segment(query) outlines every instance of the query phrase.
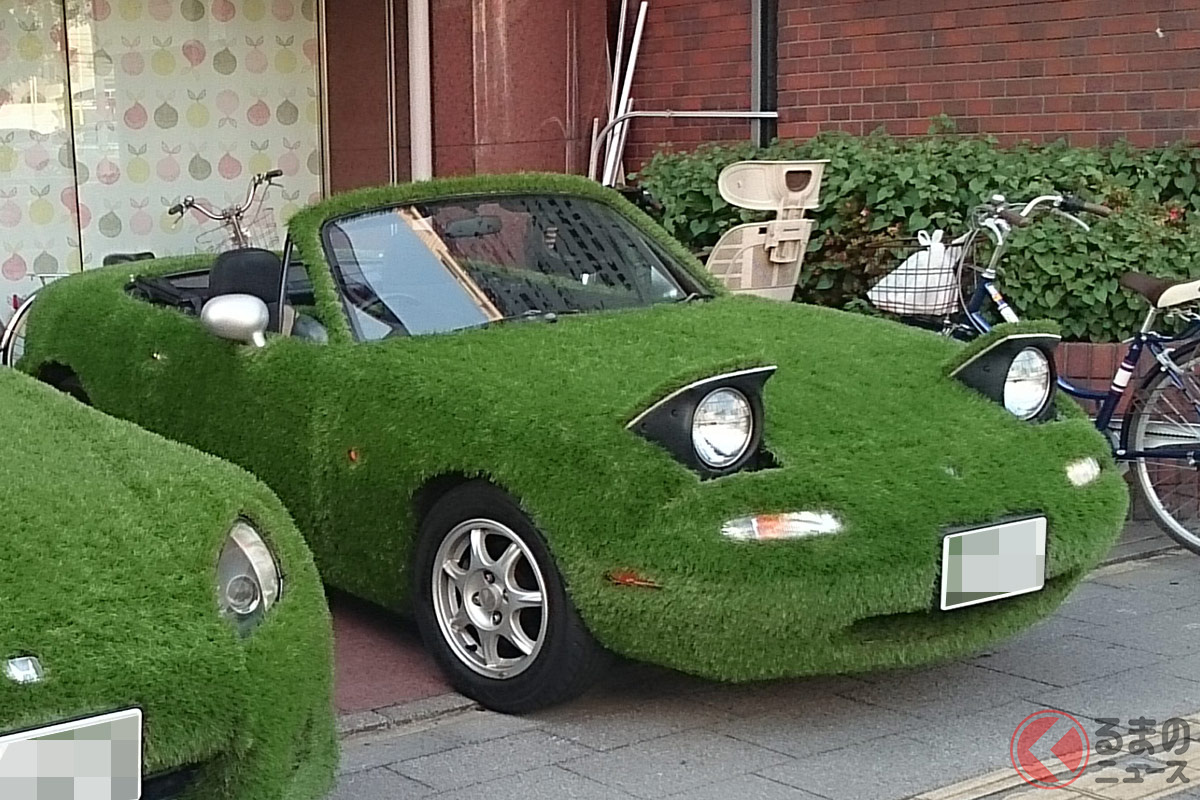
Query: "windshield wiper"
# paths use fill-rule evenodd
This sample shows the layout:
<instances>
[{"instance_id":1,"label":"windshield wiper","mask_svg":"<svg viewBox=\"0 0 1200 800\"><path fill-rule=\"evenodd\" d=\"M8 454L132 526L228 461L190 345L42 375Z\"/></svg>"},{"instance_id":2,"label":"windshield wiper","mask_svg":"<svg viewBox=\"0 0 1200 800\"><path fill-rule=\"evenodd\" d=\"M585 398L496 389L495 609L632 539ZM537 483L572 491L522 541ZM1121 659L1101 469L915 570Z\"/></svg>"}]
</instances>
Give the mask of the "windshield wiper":
<instances>
[{"instance_id":1,"label":"windshield wiper","mask_svg":"<svg viewBox=\"0 0 1200 800\"><path fill-rule=\"evenodd\" d=\"M548 323L557 322L558 318L565 315L573 315L583 313L579 310L544 311L533 308L523 312L498 318L484 323L483 327L504 323L530 321L540 321Z\"/></svg>"}]
</instances>

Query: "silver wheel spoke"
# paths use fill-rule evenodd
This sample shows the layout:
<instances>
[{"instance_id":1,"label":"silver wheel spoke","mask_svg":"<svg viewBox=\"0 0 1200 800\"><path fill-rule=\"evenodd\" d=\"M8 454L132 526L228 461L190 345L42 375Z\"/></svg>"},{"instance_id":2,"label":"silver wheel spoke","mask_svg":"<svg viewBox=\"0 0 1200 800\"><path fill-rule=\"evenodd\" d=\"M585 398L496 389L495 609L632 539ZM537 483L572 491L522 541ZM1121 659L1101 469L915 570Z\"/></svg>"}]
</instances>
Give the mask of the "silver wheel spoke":
<instances>
[{"instance_id":1,"label":"silver wheel spoke","mask_svg":"<svg viewBox=\"0 0 1200 800\"><path fill-rule=\"evenodd\" d=\"M462 631L466 628L470 621L464 609L460 607L448 620L448 624L452 630Z\"/></svg>"},{"instance_id":2,"label":"silver wheel spoke","mask_svg":"<svg viewBox=\"0 0 1200 800\"><path fill-rule=\"evenodd\" d=\"M531 655L537 644L525 634L515 616L511 615L506 620L501 629L501 634L525 656Z\"/></svg>"},{"instance_id":3,"label":"silver wheel spoke","mask_svg":"<svg viewBox=\"0 0 1200 800\"><path fill-rule=\"evenodd\" d=\"M543 592L527 590L517 587L508 591L508 605L515 610L527 608L540 608L543 603Z\"/></svg>"},{"instance_id":4,"label":"silver wheel spoke","mask_svg":"<svg viewBox=\"0 0 1200 800\"><path fill-rule=\"evenodd\" d=\"M486 666L494 668L500 665L499 647L500 635L497 631L493 631L479 630L478 633L480 645L481 655Z\"/></svg>"},{"instance_id":5,"label":"silver wheel spoke","mask_svg":"<svg viewBox=\"0 0 1200 800\"><path fill-rule=\"evenodd\" d=\"M474 528L470 534L471 562L472 568L477 569L487 566L487 567L494 566L494 562L487 552L485 539L487 533L481 528Z\"/></svg>"},{"instance_id":6,"label":"silver wheel spoke","mask_svg":"<svg viewBox=\"0 0 1200 800\"><path fill-rule=\"evenodd\" d=\"M467 571L460 567L455 561L447 560L443 562L443 571L449 578L452 585L461 591L463 582L467 575Z\"/></svg>"},{"instance_id":7,"label":"silver wheel spoke","mask_svg":"<svg viewBox=\"0 0 1200 800\"><path fill-rule=\"evenodd\" d=\"M515 580L515 573L516 567L522 556L522 552L519 546L512 541L501 556L496 562L496 568L498 573L502 576L505 587L510 589L516 587Z\"/></svg>"}]
</instances>

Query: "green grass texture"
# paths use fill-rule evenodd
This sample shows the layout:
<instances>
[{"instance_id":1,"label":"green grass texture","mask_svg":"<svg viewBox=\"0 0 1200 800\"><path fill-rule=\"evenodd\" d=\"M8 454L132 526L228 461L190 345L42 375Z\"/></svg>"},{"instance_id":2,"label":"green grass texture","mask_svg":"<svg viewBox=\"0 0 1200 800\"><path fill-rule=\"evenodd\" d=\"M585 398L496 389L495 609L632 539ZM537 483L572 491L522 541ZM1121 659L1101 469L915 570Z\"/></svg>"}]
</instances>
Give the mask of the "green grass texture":
<instances>
[{"instance_id":1,"label":"green grass texture","mask_svg":"<svg viewBox=\"0 0 1200 800\"><path fill-rule=\"evenodd\" d=\"M44 663L45 682L22 686L0 678L0 733L138 706L145 712L145 770L148 775L201 764L190 797L236 800L303 800L324 796L332 783L337 757L331 697L332 648L329 616L312 557L282 505L268 488L236 467L97 412L13 370L0 370L0 504L7 516L0 534L0 658L34 654ZM286 577L283 597L251 636L241 640L217 612L216 563L229 529L240 514L249 518L268 540Z\"/></svg>"}]
</instances>

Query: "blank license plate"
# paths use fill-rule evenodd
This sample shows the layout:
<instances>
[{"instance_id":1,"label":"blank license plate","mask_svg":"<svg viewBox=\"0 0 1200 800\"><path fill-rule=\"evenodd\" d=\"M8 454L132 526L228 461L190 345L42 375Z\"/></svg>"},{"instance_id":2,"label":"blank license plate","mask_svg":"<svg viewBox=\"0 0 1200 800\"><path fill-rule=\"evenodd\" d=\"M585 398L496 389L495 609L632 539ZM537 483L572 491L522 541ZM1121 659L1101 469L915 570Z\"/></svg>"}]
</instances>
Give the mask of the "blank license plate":
<instances>
[{"instance_id":1,"label":"blank license plate","mask_svg":"<svg viewBox=\"0 0 1200 800\"><path fill-rule=\"evenodd\" d=\"M72 798L80 800L137 800L141 796L142 712L137 708L0 737L0 798Z\"/></svg>"},{"instance_id":2,"label":"blank license plate","mask_svg":"<svg viewBox=\"0 0 1200 800\"><path fill-rule=\"evenodd\" d=\"M942 564L941 610L950 610L1041 590L1045 582L1046 518L1038 517L948 534L943 541Z\"/></svg>"}]
</instances>

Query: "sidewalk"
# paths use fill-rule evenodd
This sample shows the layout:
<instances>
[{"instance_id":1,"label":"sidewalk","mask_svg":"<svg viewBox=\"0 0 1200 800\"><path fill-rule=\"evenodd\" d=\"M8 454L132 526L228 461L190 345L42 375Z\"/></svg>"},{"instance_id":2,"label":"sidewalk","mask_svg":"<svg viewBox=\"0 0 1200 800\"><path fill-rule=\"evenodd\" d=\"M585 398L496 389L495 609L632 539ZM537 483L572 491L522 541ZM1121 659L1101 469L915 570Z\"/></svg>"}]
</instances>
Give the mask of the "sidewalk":
<instances>
[{"instance_id":1,"label":"sidewalk","mask_svg":"<svg viewBox=\"0 0 1200 800\"><path fill-rule=\"evenodd\" d=\"M1200 563L1191 554L1172 553L1114 564L1096 571L1052 619L990 653L944 665L855 676L739 686L713 684L639 665L619 666L602 686L578 701L521 719L467 708L346 739L337 800L408 797L572 798L827 798L831 800L888 800L944 790L927 796L951 800L979 797L1126 797L1167 796L1200 798L1200 745L1182 758L1196 761L1183 772L1195 780L1191 785L1147 775L1144 785L1098 785L1094 765L1068 789L1049 792L1024 784L1011 766L1010 739L1023 718L1046 707L1073 713L1094 740L1100 717L1119 718L1124 729L1139 716L1163 720L1200 711ZM1123 774L1130 757L1122 755L1115 770ZM1050 760L1048 743L1037 753ZM1191 735L1200 740L1200 720Z\"/></svg>"}]
</instances>

